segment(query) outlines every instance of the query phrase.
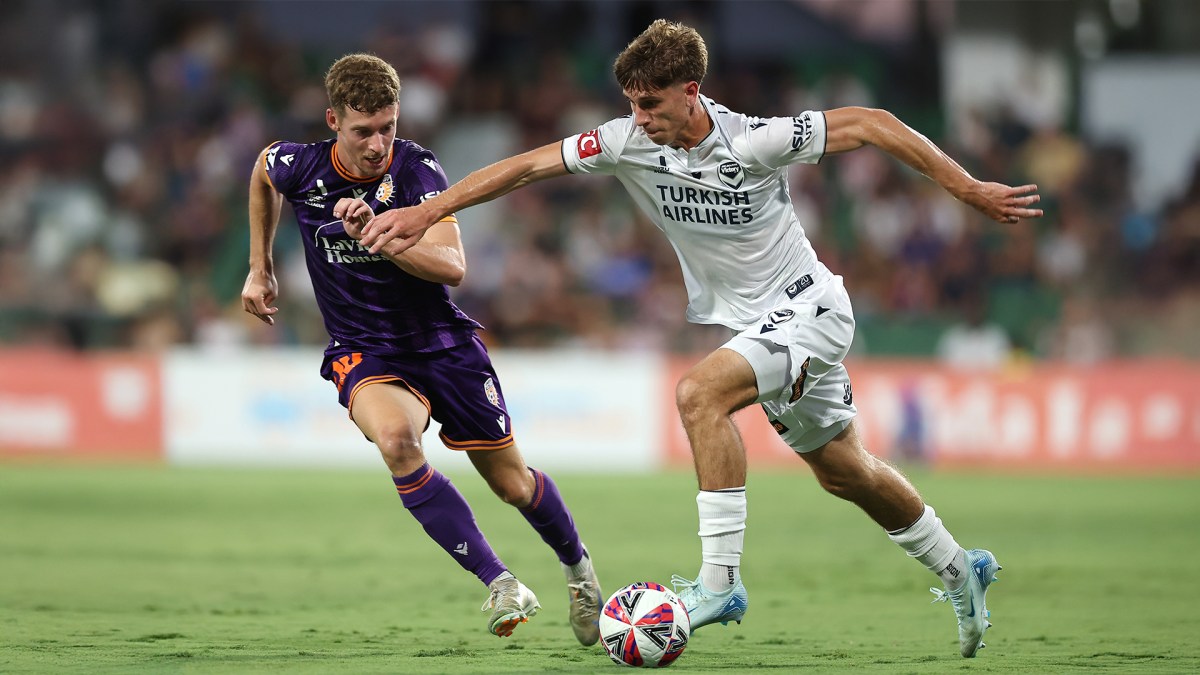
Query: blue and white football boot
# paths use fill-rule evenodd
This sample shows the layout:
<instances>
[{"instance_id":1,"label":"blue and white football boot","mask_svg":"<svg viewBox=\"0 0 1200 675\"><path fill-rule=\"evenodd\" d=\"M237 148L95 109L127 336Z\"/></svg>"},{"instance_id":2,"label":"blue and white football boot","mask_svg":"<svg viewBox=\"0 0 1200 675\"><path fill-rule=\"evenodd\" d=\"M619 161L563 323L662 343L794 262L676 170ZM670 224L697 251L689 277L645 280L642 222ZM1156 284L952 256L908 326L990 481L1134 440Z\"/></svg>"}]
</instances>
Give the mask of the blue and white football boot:
<instances>
[{"instance_id":1,"label":"blue and white football boot","mask_svg":"<svg viewBox=\"0 0 1200 675\"><path fill-rule=\"evenodd\" d=\"M984 631L992 625L988 620L990 613L986 608L985 598L989 585L997 580L995 574L1002 568L990 551L979 549L965 551L969 571L966 582L960 589L949 591L936 588L930 589L936 597L932 602L950 602L957 617L961 655L966 658L973 658L978 650L986 646L983 642Z\"/></svg>"},{"instance_id":2,"label":"blue and white football boot","mask_svg":"<svg viewBox=\"0 0 1200 675\"><path fill-rule=\"evenodd\" d=\"M740 578L734 586L723 592L712 592L705 588L699 578L693 581L677 575L673 575L671 583L688 613L692 633L702 626L718 622L726 626L730 620L740 624L748 607L748 594Z\"/></svg>"}]
</instances>

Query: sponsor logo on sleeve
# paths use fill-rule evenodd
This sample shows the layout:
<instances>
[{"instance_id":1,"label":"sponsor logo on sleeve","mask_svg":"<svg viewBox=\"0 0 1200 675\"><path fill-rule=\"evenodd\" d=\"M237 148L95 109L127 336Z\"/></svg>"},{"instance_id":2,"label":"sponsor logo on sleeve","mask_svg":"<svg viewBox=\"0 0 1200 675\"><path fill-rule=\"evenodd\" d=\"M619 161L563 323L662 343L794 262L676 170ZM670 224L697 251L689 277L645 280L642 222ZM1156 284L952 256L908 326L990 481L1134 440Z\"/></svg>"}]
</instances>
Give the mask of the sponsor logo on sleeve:
<instances>
[{"instance_id":1,"label":"sponsor logo on sleeve","mask_svg":"<svg viewBox=\"0 0 1200 675\"><path fill-rule=\"evenodd\" d=\"M799 151L811 138L813 134L813 124L811 112L807 112L799 116L793 117L793 137L791 145L793 151Z\"/></svg>"},{"instance_id":2,"label":"sponsor logo on sleeve","mask_svg":"<svg viewBox=\"0 0 1200 675\"><path fill-rule=\"evenodd\" d=\"M585 159L600 154L602 150L599 139L599 129L594 130L581 134L577 140L577 152L580 160Z\"/></svg>"}]
</instances>

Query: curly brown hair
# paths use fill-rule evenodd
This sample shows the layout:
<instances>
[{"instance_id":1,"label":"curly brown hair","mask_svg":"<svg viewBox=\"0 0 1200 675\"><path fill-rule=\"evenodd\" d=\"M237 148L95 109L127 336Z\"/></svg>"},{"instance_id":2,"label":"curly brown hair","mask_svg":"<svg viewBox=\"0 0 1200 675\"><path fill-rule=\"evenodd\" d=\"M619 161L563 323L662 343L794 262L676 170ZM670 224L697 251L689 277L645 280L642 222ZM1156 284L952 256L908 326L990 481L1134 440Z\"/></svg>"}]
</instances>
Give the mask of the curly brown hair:
<instances>
[{"instance_id":1,"label":"curly brown hair","mask_svg":"<svg viewBox=\"0 0 1200 675\"><path fill-rule=\"evenodd\" d=\"M401 86L397 72L389 63L371 54L359 53L343 56L331 65L325 77L325 86L331 107L339 116L344 114L347 108L363 113L372 114L383 108L397 103Z\"/></svg>"},{"instance_id":2,"label":"curly brown hair","mask_svg":"<svg viewBox=\"0 0 1200 675\"><path fill-rule=\"evenodd\" d=\"M661 90L671 85L693 81L701 83L706 73L708 60L707 49L703 39L695 29L680 23L657 19L618 55L613 68L618 84L626 91L642 91Z\"/></svg>"}]
</instances>

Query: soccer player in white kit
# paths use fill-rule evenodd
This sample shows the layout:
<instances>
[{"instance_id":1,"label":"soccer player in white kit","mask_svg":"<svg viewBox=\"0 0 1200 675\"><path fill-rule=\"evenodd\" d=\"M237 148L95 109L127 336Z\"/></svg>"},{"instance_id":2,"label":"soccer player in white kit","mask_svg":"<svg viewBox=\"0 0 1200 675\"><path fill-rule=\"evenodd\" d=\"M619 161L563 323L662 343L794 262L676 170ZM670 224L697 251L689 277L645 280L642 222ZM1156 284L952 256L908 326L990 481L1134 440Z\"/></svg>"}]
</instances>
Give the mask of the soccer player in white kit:
<instances>
[{"instance_id":1,"label":"soccer player in white kit","mask_svg":"<svg viewBox=\"0 0 1200 675\"><path fill-rule=\"evenodd\" d=\"M691 322L722 324L738 334L687 372L676 387L677 406L692 449L697 477L702 564L697 578L674 578L695 629L711 623L740 622L748 608L748 596L739 571L746 517L746 455L731 414L753 403L760 403L777 432L808 463L824 490L860 506L900 547L940 577L946 590L932 589L939 600L949 600L957 614L961 655L973 658L988 626L985 593L1000 566L989 550L963 550L905 477L864 448L855 430L852 388L843 360L852 342L855 320L843 282L818 260L793 209L786 181L786 166L873 145L922 173L959 199L1001 223L1041 216L1035 185L1016 187L976 180L932 143L885 111L852 107L779 118L758 118L735 113L699 93L708 62L704 39L691 27L659 19L624 49L613 70L633 113L582 133L479 169L440 195L411 208L388 210L363 228L362 244L374 251L396 238L414 244L426 229L448 214L501 196L531 182L569 174L613 174L670 241L678 254L689 296L687 316Z\"/></svg>"}]
</instances>

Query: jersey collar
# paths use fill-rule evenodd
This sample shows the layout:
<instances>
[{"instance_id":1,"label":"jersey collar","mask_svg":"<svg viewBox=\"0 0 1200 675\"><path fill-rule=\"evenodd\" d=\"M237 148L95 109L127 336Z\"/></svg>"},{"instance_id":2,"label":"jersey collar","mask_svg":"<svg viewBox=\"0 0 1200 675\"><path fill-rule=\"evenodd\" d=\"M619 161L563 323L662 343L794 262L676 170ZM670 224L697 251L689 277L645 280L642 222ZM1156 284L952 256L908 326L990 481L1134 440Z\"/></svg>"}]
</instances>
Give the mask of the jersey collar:
<instances>
[{"instance_id":1,"label":"jersey collar","mask_svg":"<svg viewBox=\"0 0 1200 675\"><path fill-rule=\"evenodd\" d=\"M350 172L339 159L337 152L337 142L335 141L331 147L331 158L332 164L336 172L343 178L349 181L359 183L369 183L379 180L383 175L372 177L364 177L358 176ZM389 172L391 164L394 158L393 149L389 148L389 154L384 173Z\"/></svg>"}]
</instances>

